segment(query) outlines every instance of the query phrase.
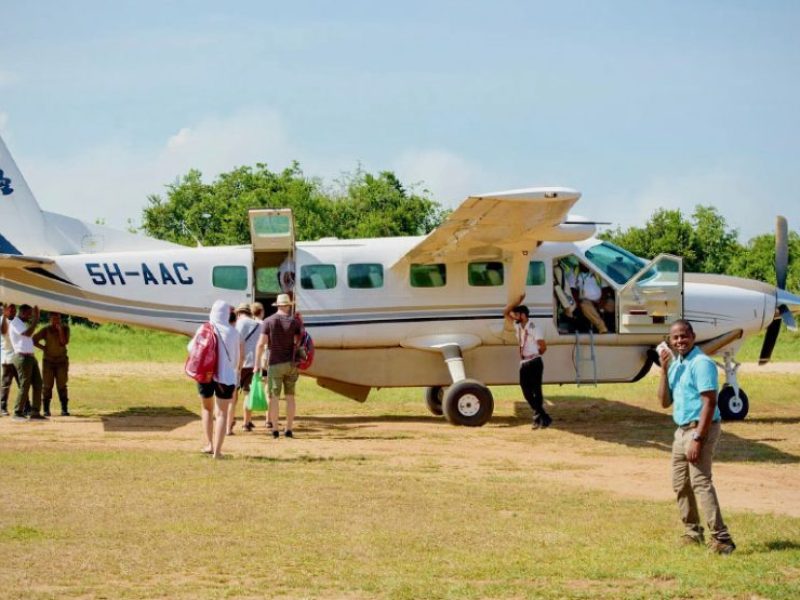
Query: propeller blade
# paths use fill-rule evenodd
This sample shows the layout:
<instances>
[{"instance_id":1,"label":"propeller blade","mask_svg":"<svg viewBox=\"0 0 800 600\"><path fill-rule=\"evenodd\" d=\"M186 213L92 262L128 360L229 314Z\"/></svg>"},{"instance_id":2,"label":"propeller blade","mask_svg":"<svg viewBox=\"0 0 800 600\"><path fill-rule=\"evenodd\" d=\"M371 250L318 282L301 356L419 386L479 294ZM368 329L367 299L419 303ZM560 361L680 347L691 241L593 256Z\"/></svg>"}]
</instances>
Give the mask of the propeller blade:
<instances>
[{"instance_id":1,"label":"propeller blade","mask_svg":"<svg viewBox=\"0 0 800 600\"><path fill-rule=\"evenodd\" d=\"M786 288L786 283L788 267L788 226L786 218L782 216L778 216L776 220L776 229L775 242L776 246L775 255L775 264L777 287L782 290Z\"/></svg>"},{"instance_id":2,"label":"propeller blade","mask_svg":"<svg viewBox=\"0 0 800 600\"><path fill-rule=\"evenodd\" d=\"M797 325L794 317L790 309L786 305L782 305L778 308L783 322L789 330L793 331L797 331Z\"/></svg>"},{"instance_id":3,"label":"propeller blade","mask_svg":"<svg viewBox=\"0 0 800 600\"><path fill-rule=\"evenodd\" d=\"M781 321L780 319L776 319L767 328L759 359L759 366L768 363L771 357L773 351L780 331Z\"/></svg>"}]
</instances>

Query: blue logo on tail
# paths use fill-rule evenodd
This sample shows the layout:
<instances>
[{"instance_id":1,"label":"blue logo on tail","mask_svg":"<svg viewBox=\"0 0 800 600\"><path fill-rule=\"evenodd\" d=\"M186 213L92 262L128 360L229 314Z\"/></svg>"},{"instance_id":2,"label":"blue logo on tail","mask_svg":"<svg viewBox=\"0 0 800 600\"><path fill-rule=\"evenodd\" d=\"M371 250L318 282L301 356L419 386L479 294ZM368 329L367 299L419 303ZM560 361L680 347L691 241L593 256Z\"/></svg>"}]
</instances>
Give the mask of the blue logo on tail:
<instances>
[{"instance_id":1,"label":"blue logo on tail","mask_svg":"<svg viewBox=\"0 0 800 600\"><path fill-rule=\"evenodd\" d=\"M0 169L0 192L3 195L10 195L14 191L10 184L11 184L11 179L4 176L4 173L2 169Z\"/></svg>"}]
</instances>

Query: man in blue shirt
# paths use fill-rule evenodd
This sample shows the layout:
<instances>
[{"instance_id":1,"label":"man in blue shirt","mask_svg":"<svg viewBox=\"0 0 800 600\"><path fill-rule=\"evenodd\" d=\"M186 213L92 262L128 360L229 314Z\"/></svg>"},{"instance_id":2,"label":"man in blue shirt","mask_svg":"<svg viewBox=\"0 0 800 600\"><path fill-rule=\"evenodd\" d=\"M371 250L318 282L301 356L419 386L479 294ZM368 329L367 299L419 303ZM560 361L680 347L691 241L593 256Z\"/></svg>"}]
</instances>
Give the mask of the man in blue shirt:
<instances>
[{"instance_id":1,"label":"man in blue shirt","mask_svg":"<svg viewBox=\"0 0 800 600\"><path fill-rule=\"evenodd\" d=\"M708 547L718 554L730 554L736 547L723 521L712 479L712 462L715 449L721 433L720 414L717 404L717 368L714 362L695 346L695 334L690 323L682 318L671 325L669 337L669 348L660 346L661 376L658 393L663 408L673 407L673 418L677 426L672 447L672 465L673 485L685 531L681 540L687 544L702 544L704 540L698 507L699 500L710 535Z\"/></svg>"}]
</instances>

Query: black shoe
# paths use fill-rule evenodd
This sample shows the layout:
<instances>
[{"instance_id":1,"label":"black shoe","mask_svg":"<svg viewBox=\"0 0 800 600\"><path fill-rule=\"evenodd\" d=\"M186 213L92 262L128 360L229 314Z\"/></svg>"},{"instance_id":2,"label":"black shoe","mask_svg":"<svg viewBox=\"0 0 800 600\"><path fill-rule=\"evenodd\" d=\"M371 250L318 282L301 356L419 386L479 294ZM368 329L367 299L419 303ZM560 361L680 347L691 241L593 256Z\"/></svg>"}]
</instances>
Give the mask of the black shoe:
<instances>
[{"instance_id":1,"label":"black shoe","mask_svg":"<svg viewBox=\"0 0 800 600\"><path fill-rule=\"evenodd\" d=\"M273 424L271 421L267 421L265 425L265 427L269 429L273 429Z\"/></svg>"},{"instance_id":2,"label":"black shoe","mask_svg":"<svg viewBox=\"0 0 800 600\"><path fill-rule=\"evenodd\" d=\"M544 413L540 418L540 427L545 428L549 427L552 423L552 419L549 415L549 414Z\"/></svg>"},{"instance_id":3,"label":"black shoe","mask_svg":"<svg viewBox=\"0 0 800 600\"><path fill-rule=\"evenodd\" d=\"M284 436L288 438L294 438L292 430L286 430L284 434Z\"/></svg>"},{"instance_id":4,"label":"black shoe","mask_svg":"<svg viewBox=\"0 0 800 600\"><path fill-rule=\"evenodd\" d=\"M252 422L246 422L242 427L242 429L248 432L251 432L254 428L254 426Z\"/></svg>"},{"instance_id":5,"label":"black shoe","mask_svg":"<svg viewBox=\"0 0 800 600\"><path fill-rule=\"evenodd\" d=\"M272 435L274 439L278 439L279 437L279 431L277 430L273 430Z\"/></svg>"},{"instance_id":6,"label":"black shoe","mask_svg":"<svg viewBox=\"0 0 800 600\"><path fill-rule=\"evenodd\" d=\"M29 417L30 420L46 420L46 417L38 413L32 413Z\"/></svg>"},{"instance_id":7,"label":"black shoe","mask_svg":"<svg viewBox=\"0 0 800 600\"><path fill-rule=\"evenodd\" d=\"M62 416L70 416L70 413L66 410L62 410L61 415Z\"/></svg>"},{"instance_id":8,"label":"black shoe","mask_svg":"<svg viewBox=\"0 0 800 600\"><path fill-rule=\"evenodd\" d=\"M47 417L51 417L51 414L49 410L45 411L44 412L44 416Z\"/></svg>"}]
</instances>

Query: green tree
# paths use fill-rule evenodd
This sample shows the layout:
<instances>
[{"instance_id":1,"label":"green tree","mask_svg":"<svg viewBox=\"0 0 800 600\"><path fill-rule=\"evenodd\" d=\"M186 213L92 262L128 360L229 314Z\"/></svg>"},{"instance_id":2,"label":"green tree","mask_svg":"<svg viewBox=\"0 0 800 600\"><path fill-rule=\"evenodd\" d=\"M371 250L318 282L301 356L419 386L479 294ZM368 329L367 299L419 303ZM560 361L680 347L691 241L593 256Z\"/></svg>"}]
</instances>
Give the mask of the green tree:
<instances>
[{"instance_id":1,"label":"green tree","mask_svg":"<svg viewBox=\"0 0 800 600\"><path fill-rule=\"evenodd\" d=\"M741 250L738 240L738 231L729 228L724 218L714 207L697 205L690 221L684 218L680 210L658 209L643 227L631 227L623 231L619 229L603 233L599 236L625 248L638 256L650 259L661 253L669 253L683 257L685 270L691 272L722 273L729 272L733 260Z\"/></svg>"},{"instance_id":2,"label":"green tree","mask_svg":"<svg viewBox=\"0 0 800 600\"><path fill-rule=\"evenodd\" d=\"M252 208L292 208L295 218L298 240L311 240L329 236L342 238L421 234L429 231L440 223L445 214L437 203L422 195L408 192L393 173L386 171L376 176L359 171L345 177L338 192L326 192L322 182L305 176L297 162L280 172L271 172L265 164L241 167L220 175L211 183L204 183L200 171L192 170L174 183L167 186L166 197L151 195L143 212L142 229L151 236L187 245L216 245L247 244L250 240L247 212Z\"/></svg>"},{"instance_id":3,"label":"green tree","mask_svg":"<svg viewBox=\"0 0 800 600\"><path fill-rule=\"evenodd\" d=\"M775 255L775 234L762 234L750 240L733 259L730 268L730 273L737 276L763 281L772 284L776 284ZM789 252L789 264L786 287L787 290L798 290L800 286L800 236L796 231L791 231L788 238Z\"/></svg>"}]
</instances>

